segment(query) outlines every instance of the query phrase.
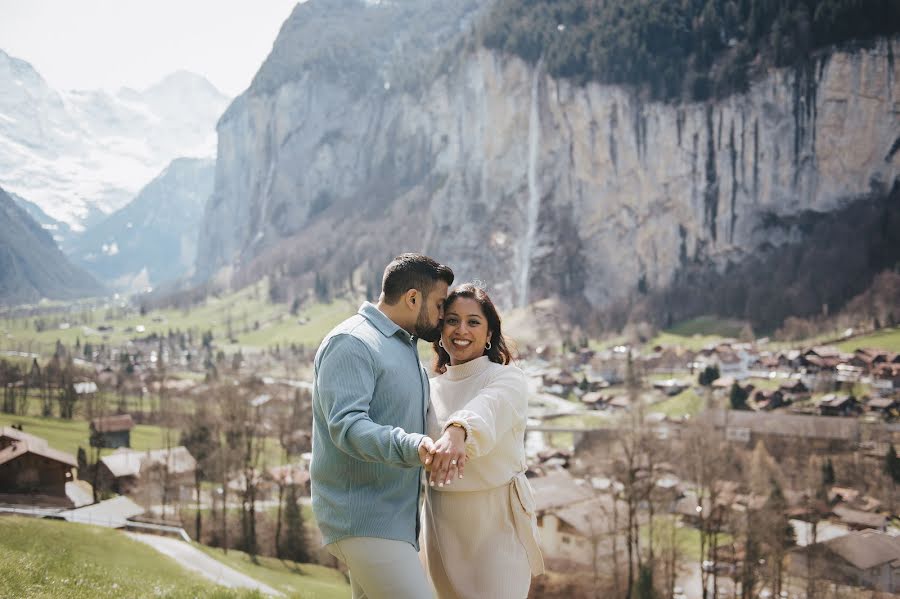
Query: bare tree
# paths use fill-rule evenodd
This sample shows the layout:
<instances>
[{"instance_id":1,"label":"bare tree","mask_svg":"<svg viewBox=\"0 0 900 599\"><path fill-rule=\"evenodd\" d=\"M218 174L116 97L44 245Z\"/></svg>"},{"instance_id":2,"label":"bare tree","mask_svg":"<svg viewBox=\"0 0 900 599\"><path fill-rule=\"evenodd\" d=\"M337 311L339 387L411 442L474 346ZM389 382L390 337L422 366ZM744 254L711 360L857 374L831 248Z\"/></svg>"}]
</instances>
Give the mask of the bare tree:
<instances>
[{"instance_id":1,"label":"bare tree","mask_svg":"<svg viewBox=\"0 0 900 599\"><path fill-rule=\"evenodd\" d=\"M252 387L247 384L241 386L225 383L220 394L222 401L221 410L225 443L222 454L225 460L223 471L223 483L225 507L227 512L228 479L231 468L236 466L241 475L241 511L242 548L252 555L257 554L256 531L256 497L260 480L258 471L264 440L259 420L259 410L251 408L246 391L252 391Z\"/></svg>"},{"instance_id":2,"label":"bare tree","mask_svg":"<svg viewBox=\"0 0 900 599\"><path fill-rule=\"evenodd\" d=\"M626 364L626 382L631 406L629 424L620 431L616 447L617 457L614 463L614 472L622 487L620 495L625 513L625 544L627 564L624 597L632 598L639 578L641 588L652 587L653 572L656 566L656 539L654 535L656 504L659 498L655 492L660 476L661 447L652 429L646 425L640 392L641 386L641 374L629 351ZM647 538L646 548L642 547L642 526L646 524ZM618 518L618 509L614 500L614 518Z\"/></svg>"},{"instance_id":3,"label":"bare tree","mask_svg":"<svg viewBox=\"0 0 900 599\"><path fill-rule=\"evenodd\" d=\"M679 567L682 557L680 546L678 539L676 522L673 518L663 519L664 525L660 537L660 552L662 560L662 576L666 592L665 597L668 599L673 599L678 573Z\"/></svg>"},{"instance_id":4,"label":"bare tree","mask_svg":"<svg viewBox=\"0 0 900 599\"><path fill-rule=\"evenodd\" d=\"M697 503L696 516L700 533L700 553L701 557L700 572L703 599L707 597L710 579L714 577L717 565L716 547L718 540L718 535L724 521L724 508L720 504L719 494L724 465L721 459L722 443L711 428L704 424L693 424L686 434L685 445L685 466L690 479L694 483ZM708 569L703 567L704 559L713 563Z\"/></svg>"}]
</instances>

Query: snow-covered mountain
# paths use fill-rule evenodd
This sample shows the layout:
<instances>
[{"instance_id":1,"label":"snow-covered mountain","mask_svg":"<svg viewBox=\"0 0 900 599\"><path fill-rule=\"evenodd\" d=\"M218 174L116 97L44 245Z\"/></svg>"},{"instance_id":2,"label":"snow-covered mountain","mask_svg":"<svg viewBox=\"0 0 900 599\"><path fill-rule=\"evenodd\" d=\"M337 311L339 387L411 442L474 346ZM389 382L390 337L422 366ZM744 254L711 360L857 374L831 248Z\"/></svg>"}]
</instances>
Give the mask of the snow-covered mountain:
<instances>
[{"instance_id":1,"label":"snow-covered mountain","mask_svg":"<svg viewBox=\"0 0 900 599\"><path fill-rule=\"evenodd\" d=\"M145 90L123 88L114 93L103 91L61 91L51 88L31 65L0 50L0 185L30 200L50 216L80 230L126 204L173 159L180 156L214 157L216 147L215 124L230 100L201 76L183 71L172 74Z\"/></svg>"},{"instance_id":2,"label":"snow-covered mountain","mask_svg":"<svg viewBox=\"0 0 900 599\"><path fill-rule=\"evenodd\" d=\"M14 193L7 194L22 208L45 230L51 235L53 239L61 249L65 248L71 240L73 233L68 225L49 216L37 205Z\"/></svg>"},{"instance_id":3,"label":"snow-covered mountain","mask_svg":"<svg viewBox=\"0 0 900 599\"><path fill-rule=\"evenodd\" d=\"M209 159L180 158L173 161L161 174L142 189L136 198L95 226L90 227L73 242L69 255L73 260L113 288L120 291L135 292L184 275L192 268L195 260L198 231L202 219L205 204L212 192L215 170L215 160Z\"/></svg>"}]
</instances>

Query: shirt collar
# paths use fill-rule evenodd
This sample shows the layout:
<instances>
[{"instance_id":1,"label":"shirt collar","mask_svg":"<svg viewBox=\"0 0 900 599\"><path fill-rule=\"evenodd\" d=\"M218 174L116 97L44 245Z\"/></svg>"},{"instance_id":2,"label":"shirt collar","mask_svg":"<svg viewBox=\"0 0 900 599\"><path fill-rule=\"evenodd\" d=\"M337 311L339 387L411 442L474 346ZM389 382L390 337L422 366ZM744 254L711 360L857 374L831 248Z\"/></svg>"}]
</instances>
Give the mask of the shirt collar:
<instances>
[{"instance_id":1,"label":"shirt collar","mask_svg":"<svg viewBox=\"0 0 900 599\"><path fill-rule=\"evenodd\" d=\"M368 320L386 337L390 337L399 333L403 339L410 342L414 342L417 339L393 321L373 304L367 301L359 307L358 313Z\"/></svg>"}]
</instances>

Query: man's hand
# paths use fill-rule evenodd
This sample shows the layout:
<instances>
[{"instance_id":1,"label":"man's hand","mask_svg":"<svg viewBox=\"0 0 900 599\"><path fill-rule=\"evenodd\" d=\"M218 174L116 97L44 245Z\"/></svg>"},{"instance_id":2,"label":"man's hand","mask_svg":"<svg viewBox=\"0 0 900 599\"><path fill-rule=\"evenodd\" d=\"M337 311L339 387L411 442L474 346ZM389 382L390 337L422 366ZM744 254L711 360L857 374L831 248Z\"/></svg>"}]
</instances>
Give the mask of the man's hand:
<instances>
[{"instance_id":1,"label":"man's hand","mask_svg":"<svg viewBox=\"0 0 900 599\"><path fill-rule=\"evenodd\" d=\"M456 426L451 426L446 428L442 436L435 442L431 451L430 465L431 469L430 482L431 487L436 484L441 487L450 484L455 477L463 478L464 468L467 459L465 449L465 430Z\"/></svg>"},{"instance_id":2,"label":"man's hand","mask_svg":"<svg viewBox=\"0 0 900 599\"><path fill-rule=\"evenodd\" d=\"M431 470L430 465L432 461L432 455L434 447L434 442L429 436L425 436L420 443L418 447L418 454L420 460L427 470Z\"/></svg>"}]
</instances>

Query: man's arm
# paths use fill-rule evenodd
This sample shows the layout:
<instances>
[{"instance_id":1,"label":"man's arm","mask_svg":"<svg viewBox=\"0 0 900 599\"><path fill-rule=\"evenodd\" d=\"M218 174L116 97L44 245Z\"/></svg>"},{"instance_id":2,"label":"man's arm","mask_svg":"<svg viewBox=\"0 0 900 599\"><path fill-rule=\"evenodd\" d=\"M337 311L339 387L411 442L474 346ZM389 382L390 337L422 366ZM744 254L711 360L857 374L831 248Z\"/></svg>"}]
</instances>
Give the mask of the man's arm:
<instances>
[{"instance_id":1,"label":"man's arm","mask_svg":"<svg viewBox=\"0 0 900 599\"><path fill-rule=\"evenodd\" d=\"M408 433L401 428L378 424L370 419L369 408L374 393L376 378L373 358L362 342L351 335L341 334L330 339L320 359L316 375L317 397L327 421L330 437L335 445L350 456L363 461L378 462L400 467L413 467L421 465L418 448L425 435L414 433Z\"/></svg>"}]
</instances>

